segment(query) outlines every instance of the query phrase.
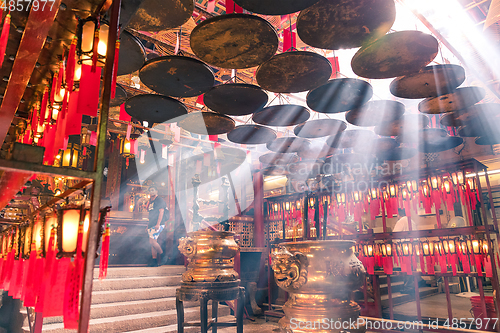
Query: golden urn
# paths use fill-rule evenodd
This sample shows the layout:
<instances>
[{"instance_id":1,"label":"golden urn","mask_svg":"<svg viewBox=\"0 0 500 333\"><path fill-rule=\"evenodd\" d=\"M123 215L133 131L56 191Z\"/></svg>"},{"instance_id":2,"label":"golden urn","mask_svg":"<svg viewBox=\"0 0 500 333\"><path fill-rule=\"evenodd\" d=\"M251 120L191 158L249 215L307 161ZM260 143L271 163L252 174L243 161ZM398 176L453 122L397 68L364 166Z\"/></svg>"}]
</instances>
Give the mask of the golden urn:
<instances>
[{"instance_id":1,"label":"golden urn","mask_svg":"<svg viewBox=\"0 0 500 333\"><path fill-rule=\"evenodd\" d=\"M358 304L350 300L351 292L362 286L365 275L365 269L353 252L354 241L328 240L330 241L309 241L285 243L279 244L271 253L272 264L275 280L278 286L289 293L289 297L283 308L285 315L279 322L281 331L286 333L311 332L320 333L345 331L350 332L361 332L366 331L364 325L358 325L357 320L361 309Z\"/></svg>"},{"instance_id":2,"label":"golden urn","mask_svg":"<svg viewBox=\"0 0 500 333\"><path fill-rule=\"evenodd\" d=\"M188 236L179 240L179 251L189 259L188 269L182 276L182 283L218 283L239 285L239 275L234 269L234 263L233 259L239 251L239 246L235 241L233 233L221 231L203 230L189 233Z\"/></svg>"}]
</instances>

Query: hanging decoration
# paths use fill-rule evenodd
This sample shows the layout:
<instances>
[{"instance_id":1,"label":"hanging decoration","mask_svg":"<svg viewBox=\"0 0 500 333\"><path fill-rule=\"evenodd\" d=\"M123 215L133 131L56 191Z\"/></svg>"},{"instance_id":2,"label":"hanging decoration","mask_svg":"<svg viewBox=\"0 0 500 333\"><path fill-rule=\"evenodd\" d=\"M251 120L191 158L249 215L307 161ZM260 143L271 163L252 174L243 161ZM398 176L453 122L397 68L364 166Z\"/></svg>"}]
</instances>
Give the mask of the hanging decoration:
<instances>
[{"instance_id":1,"label":"hanging decoration","mask_svg":"<svg viewBox=\"0 0 500 333\"><path fill-rule=\"evenodd\" d=\"M2 68L5 54L8 42L9 31L10 31L11 18L10 11L5 17L0 38L0 68Z\"/></svg>"}]
</instances>

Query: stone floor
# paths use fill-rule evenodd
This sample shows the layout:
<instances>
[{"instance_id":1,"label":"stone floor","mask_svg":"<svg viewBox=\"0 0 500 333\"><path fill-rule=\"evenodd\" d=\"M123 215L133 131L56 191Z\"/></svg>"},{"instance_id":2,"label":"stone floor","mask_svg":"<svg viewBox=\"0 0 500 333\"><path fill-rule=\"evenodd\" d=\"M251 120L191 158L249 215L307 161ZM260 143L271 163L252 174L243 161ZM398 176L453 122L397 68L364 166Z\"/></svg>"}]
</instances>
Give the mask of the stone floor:
<instances>
[{"instance_id":1,"label":"stone floor","mask_svg":"<svg viewBox=\"0 0 500 333\"><path fill-rule=\"evenodd\" d=\"M420 299L422 317L427 318L448 318L446 295L442 293ZM471 303L469 298L460 297L453 294L449 296L452 306L452 313L454 318L468 318L472 317L470 310L472 308ZM416 316L416 301L406 303L399 305L393 307L394 311L395 317L403 318ZM388 309L384 309L384 315L389 313Z\"/></svg>"}]
</instances>

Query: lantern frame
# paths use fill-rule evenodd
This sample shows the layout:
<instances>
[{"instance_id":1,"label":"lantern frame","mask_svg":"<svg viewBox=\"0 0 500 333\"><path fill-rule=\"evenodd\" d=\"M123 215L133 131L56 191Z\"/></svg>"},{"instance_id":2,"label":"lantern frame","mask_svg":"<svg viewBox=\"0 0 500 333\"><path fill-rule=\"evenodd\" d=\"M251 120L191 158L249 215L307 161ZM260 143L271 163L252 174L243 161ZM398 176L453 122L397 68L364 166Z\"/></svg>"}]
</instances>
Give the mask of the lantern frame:
<instances>
[{"instance_id":1,"label":"lantern frame","mask_svg":"<svg viewBox=\"0 0 500 333\"><path fill-rule=\"evenodd\" d=\"M482 254L487 255L489 254L489 245L487 240L486 239L482 239L480 242L480 249Z\"/></svg>"},{"instance_id":2,"label":"lantern frame","mask_svg":"<svg viewBox=\"0 0 500 333\"><path fill-rule=\"evenodd\" d=\"M84 227L85 221L89 216L89 223L90 225L90 219L89 215L90 211L83 206L78 206L70 205L72 206L67 206L58 210L57 215L58 224L57 227L57 258L68 257L72 257L76 255L76 251L78 234L81 223L83 229ZM79 216L76 230L75 245L75 249L72 251L64 251L64 218L65 212L70 211L70 210L79 212ZM85 229L84 230L82 249L82 256L86 250L86 241L88 238L88 228L86 232Z\"/></svg>"},{"instance_id":3,"label":"lantern frame","mask_svg":"<svg viewBox=\"0 0 500 333\"><path fill-rule=\"evenodd\" d=\"M23 259L29 259L31 251L31 246L33 238L34 224L31 220L28 224L23 227L23 231L22 236L23 240L22 245L22 249L20 252L22 255Z\"/></svg>"},{"instance_id":4,"label":"lantern frame","mask_svg":"<svg viewBox=\"0 0 500 333\"><path fill-rule=\"evenodd\" d=\"M67 146L65 150L60 150L61 159L60 160L60 166L66 168L76 169L80 169L80 156L81 152L80 137L79 135L70 136Z\"/></svg>"},{"instance_id":5,"label":"lantern frame","mask_svg":"<svg viewBox=\"0 0 500 333\"><path fill-rule=\"evenodd\" d=\"M102 42L106 47L109 34L109 27L106 23L102 22L94 17L90 16L85 19L80 19L78 23L76 35L78 38L76 47L77 53L80 57L77 64L91 65L93 60L93 55L95 36L97 29L99 29L98 33L99 41L98 43ZM89 50L83 50L84 46L83 40L88 38L83 34L88 33L90 34L90 30L86 30L85 26L89 23L93 23L94 26L92 36L88 36L91 42ZM105 63L106 55L106 51L105 49L102 55L99 51L99 44L97 50L98 54L97 59L96 66L100 67L104 67ZM89 26L91 30L92 28Z\"/></svg>"},{"instance_id":6,"label":"lantern frame","mask_svg":"<svg viewBox=\"0 0 500 333\"><path fill-rule=\"evenodd\" d=\"M428 181L429 186L431 190L439 190L441 187L443 182L441 176L435 175L431 175L433 176L429 176Z\"/></svg>"},{"instance_id":7,"label":"lantern frame","mask_svg":"<svg viewBox=\"0 0 500 333\"><path fill-rule=\"evenodd\" d=\"M413 250L413 244L411 242L407 241L402 243L402 250L403 256L407 256L407 257L412 255L414 251Z\"/></svg>"},{"instance_id":8,"label":"lantern frame","mask_svg":"<svg viewBox=\"0 0 500 333\"><path fill-rule=\"evenodd\" d=\"M373 257L374 255L374 248L373 244L364 244L363 247L363 252L365 257Z\"/></svg>"},{"instance_id":9,"label":"lantern frame","mask_svg":"<svg viewBox=\"0 0 500 333\"><path fill-rule=\"evenodd\" d=\"M59 223L58 222L57 214L54 212L48 212L48 213L44 215L43 220L42 226L40 231L41 233L41 253L42 257L46 257L48 244L49 241L52 228L48 225L49 221L49 219L53 218L56 224L52 226L57 229ZM56 233L56 243L57 241L57 231Z\"/></svg>"},{"instance_id":10,"label":"lantern frame","mask_svg":"<svg viewBox=\"0 0 500 333\"><path fill-rule=\"evenodd\" d=\"M430 241L427 239L426 241L422 242L422 254L425 256L434 256L434 243Z\"/></svg>"}]
</instances>

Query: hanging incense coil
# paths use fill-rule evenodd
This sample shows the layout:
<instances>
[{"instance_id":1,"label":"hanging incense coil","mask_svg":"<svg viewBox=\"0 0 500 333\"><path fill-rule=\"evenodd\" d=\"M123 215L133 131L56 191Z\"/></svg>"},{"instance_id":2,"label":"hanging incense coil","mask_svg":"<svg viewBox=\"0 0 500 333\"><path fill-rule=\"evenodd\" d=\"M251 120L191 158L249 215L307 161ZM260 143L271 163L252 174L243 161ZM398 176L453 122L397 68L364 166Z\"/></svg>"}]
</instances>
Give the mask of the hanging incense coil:
<instances>
[{"instance_id":1,"label":"hanging incense coil","mask_svg":"<svg viewBox=\"0 0 500 333\"><path fill-rule=\"evenodd\" d=\"M421 142L426 142L434 144L438 144L442 141L447 139L448 135L447 131L443 129L439 128L426 128L428 129L414 130L408 130L404 132L399 136L398 136L396 140L401 143L413 143L418 144Z\"/></svg>"},{"instance_id":2,"label":"hanging incense coil","mask_svg":"<svg viewBox=\"0 0 500 333\"><path fill-rule=\"evenodd\" d=\"M428 98L420 102L418 106L419 111L423 113L436 114L456 111L464 109L473 105L482 100L486 96L486 91L480 87L465 87L461 88L457 88L454 92L436 97Z\"/></svg>"},{"instance_id":3,"label":"hanging incense coil","mask_svg":"<svg viewBox=\"0 0 500 333\"><path fill-rule=\"evenodd\" d=\"M212 88L204 94L203 101L206 106L212 110L222 114L238 116L251 114L260 110L268 103L268 94L256 85L236 83L220 84Z\"/></svg>"},{"instance_id":4,"label":"hanging incense coil","mask_svg":"<svg viewBox=\"0 0 500 333\"><path fill-rule=\"evenodd\" d=\"M114 107L119 106L124 103L127 99L127 93L123 87L119 84L116 84L115 97L116 98L111 99L110 102L110 107Z\"/></svg>"},{"instance_id":5,"label":"hanging incense coil","mask_svg":"<svg viewBox=\"0 0 500 333\"><path fill-rule=\"evenodd\" d=\"M382 152L376 155L381 160L387 161L391 161L404 160L409 159L417 155L417 150L412 148L400 147L396 147L389 151Z\"/></svg>"},{"instance_id":6,"label":"hanging incense coil","mask_svg":"<svg viewBox=\"0 0 500 333\"><path fill-rule=\"evenodd\" d=\"M286 165L298 162L299 160L298 156L292 153L269 153L262 155L259 157L259 161L264 164L267 165Z\"/></svg>"},{"instance_id":7,"label":"hanging incense coil","mask_svg":"<svg viewBox=\"0 0 500 333\"><path fill-rule=\"evenodd\" d=\"M361 46L385 35L390 29L395 21L396 13L395 5L393 0L322 0L308 8L301 11L297 19L297 32L301 40L305 43L316 48L333 50L342 49L347 49Z\"/></svg>"},{"instance_id":8,"label":"hanging incense coil","mask_svg":"<svg viewBox=\"0 0 500 333\"><path fill-rule=\"evenodd\" d=\"M365 130L349 130L341 132L339 135L329 137L326 142L329 146L336 148L350 148L354 147L358 145L364 145L365 143L375 139L376 138L375 134L371 131Z\"/></svg>"},{"instance_id":9,"label":"hanging incense coil","mask_svg":"<svg viewBox=\"0 0 500 333\"><path fill-rule=\"evenodd\" d=\"M345 130L347 127L346 123L340 120L336 119L317 119L315 120L311 120L296 126L294 129L295 136L306 138L317 138L327 136L331 136L336 135Z\"/></svg>"},{"instance_id":10,"label":"hanging incense coil","mask_svg":"<svg viewBox=\"0 0 500 333\"><path fill-rule=\"evenodd\" d=\"M175 122L179 120L179 117L187 115L187 109L184 104L177 100L163 95L145 94L137 95L130 98L125 102L125 111L132 117L140 121L147 121L151 124L156 123Z\"/></svg>"},{"instance_id":11,"label":"hanging incense coil","mask_svg":"<svg viewBox=\"0 0 500 333\"><path fill-rule=\"evenodd\" d=\"M146 53L144 48L142 44L139 39L125 30L121 32L120 37L119 64L118 62L117 76L124 75L133 73L139 70L144 64L146 60Z\"/></svg>"},{"instance_id":12,"label":"hanging incense coil","mask_svg":"<svg viewBox=\"0 0 500 333\"><path fill-rule=\"evenodd\" d=\"M204 21L195 27L191 33L190 38L190 46L196 56L210 65L223 68L236 69L250 68L261 64L272 57L277 51L279 42L277 34L274 28L269 22L264 19L254 15L244 14L229 14L227 15L215 16Z\"/></svg>"},{"instance_id":13,"label":"hanging incense coil","mask_svg":"<svg viewBox=\"0 0 500 333\"><path fill-rule=\"evenodd\" d=\"M438 41L433 36L417 31L401 31L388 34L365 46L359 49L353 57L351 62L351 66L354 73L362 77L374 79L379 79L396 77L411 74L419 71L433 60L436 56L438 52Z\"/></svg>"},{"instance_id":14,"label":"hanging incense coil","mask_svg":"<svg viewBox=\"0 0 500 333\"><path fill-rule=\"evenodd\" d=\"M266 90L278 93L295 93L310 90L318 87L326 83L330 77L332 72L331 63L324 57L316 53L303 51L292 51L276 55L260 65L256 72L256 80L261 87Z\"/></svg>"},{"instance_id":15,"label":"hanging incense coil","mask_svg":"<svg viewBox=\"0 0 500 333\"><path fill-rule=\"evenodd\" d=\"M400 118L391 122L384 123L379 125L375 127L374 132L379 135L384 136L398 136L407 131L413 131L424 128L428 127L430 121L428 116L421 114L406 114Z\"/></svg>"},{"instance_id":16,"label":"hanging incense coil","mask_svg":"<svg viewBox=\"0 0 500 333\"><path fill-rule=\"evenodd\" d=\"M267 143L266 148L274 152L281 153L294 153L308 148L310 144L309 140L301 138L293 137L282 137L275 140L269 143Z\"/></svg>"},{"instance_id":17,"label":"hanging incense coil","mask_svg":"<svg viewBox=\"0 0 500 333\"><path fill-rule=\"evenodd\" d=\"M213 73L210 67L204 63L196 59L188 57L187 56L168 56L158 57L148 61L140 70L139 75L141 82L154 91L164 95L176 97L192 97L197 96L206 92L213 87L215 80Z\"/></svg>"},{"instance_id":18,"label":"hanging incense coil","mask_svg":"<svg viewBox=\"0 0 500 333\"><path fill-rule=\"evenodd\" d=\"M449 64L440 65L428 66L415 73L400 77L393 80L390 85L390 91L394 96L402 98L415 99L435 97L453 92L453 91L465 81L465 71L462 66Z\"/></svg>"},{"instance_id":19,"label":"hanging incense coil","mask_svg":"<svg viewBox=\"0 0 500 333\"><path fill-rule=\"evenodd\" d=\"M381 125L382 123L394 121L402 117L405 112L405 105L400 102L388 100L379 100L375 101L369 101L361 107L347 112L345 116L347 121L352 124L358 126L363 126L368 127Z\"/></svg>"},{"instance_id":20,"label":"hanging incense coil","mask_svg":"<svg viewBox=\"0 0 500 333\"><path fill-rule=\"evenodd\" d=\"M424 141L419 143L418 150L425 153L435 153L444 151L452 149L459 146L464 142L463 138L454 136L448 136L448 137L438 142L428 142Z\"/></svg>"},{"instance_id":21,"label":"hanging incense coil","mask_svg":"<svg viewBox=\"0 0 500 333\"><path fill-rule=\"evenodd\" d=\"M445 114L441 117L440 122L443 126L457 127L478 122L486 123L490 121L495 119L500 118L500 104L496 103L484 103L480 104L476 104L464 109L452 112Z\"/></svg>"},{"instance_id":22,"label":"hanging incense coil","mask_svg":"<svg viewBox=\"0 0 500 333\"><path fill-rule=\"evenodd\" d=\"M307 104L312 110L323 113L338 113L348 111L355 108L359 108L371 99L373 95L373 88L369 83L363 80L347 78L335 79L329 81L325 84L311 91L307 95Z\"/></svg>"},{"instance_id":23,"label":"hanging incense coil","mask_svg":"<svg viewBox=\"0 0 500 333\"><path fill-rule=\"evenodd\" d=\"M237 126L230 132L227 135L228 140L235 143L244 144L262 144L270 142L276 139L277 135L275 131L267 127L259 125L240 125L242 126Z\"/></svg>"},{"instance_id":24,"label":"hanging incense coil","mask_svg":"<svg viewBox=\"0 0 500 333\"><path fill-rule=\"evenodd\" d=\"M267 107L258 112L253 115L252 120L256 123L264 125L273 126L291 126L299 124L304 122L308 120L310 115L309 110L305 107L298 105L288 104L286 105L276 105Z\"/></svg>"},{"instance_id":25,"label":"hanging incense coil","mask_svg":"<svg viewBox=\"0 0 500 333\"><path fill-rule=\"evenodd\" d=\"M395 139L389 138L380 138L365 142L363 145L356 145L354 148L354 152L364 154L374 154L378 156L378 154L383 154L391 151L399 145Z\"/></svg>"},{"instance_id":26,"label":"hanging incense coil","mask_svg":"<svg viewBox=\"0 0 500 333\"><path fill-rule=\"evenodd\" d=\"M231 131L235 128L235 121L231 118L227 116L221 114L210 112L193 112L184 117L182 120L178 122L178 126L192 133L204 135L217 135L227 133Z\"/></svg>"},{"instance_id":27,"label":"hanging incense coil","mask_svg":"<svg viewBox=\"0 0 500 333\"><path fill-rule=\"evenodd\" d=\"M266 1L258 0L236 0L235 3L245 9L251 12L266 15L284 15L294 13L305 9L317 2L318 0L271 0Z\"/></svg>"},{"instance_id":28,"label":"hanging incense coil","mask_svg":"<svg viewBox=\"0 0 500 333\"><path fill-rule=\"evenodd\" d=\"M139 8L127 26L139 31L155 32L172 29L180 26L187 22L192 15L194 10L194 0L143 0Z\"/></svg>"}]
</instances>

